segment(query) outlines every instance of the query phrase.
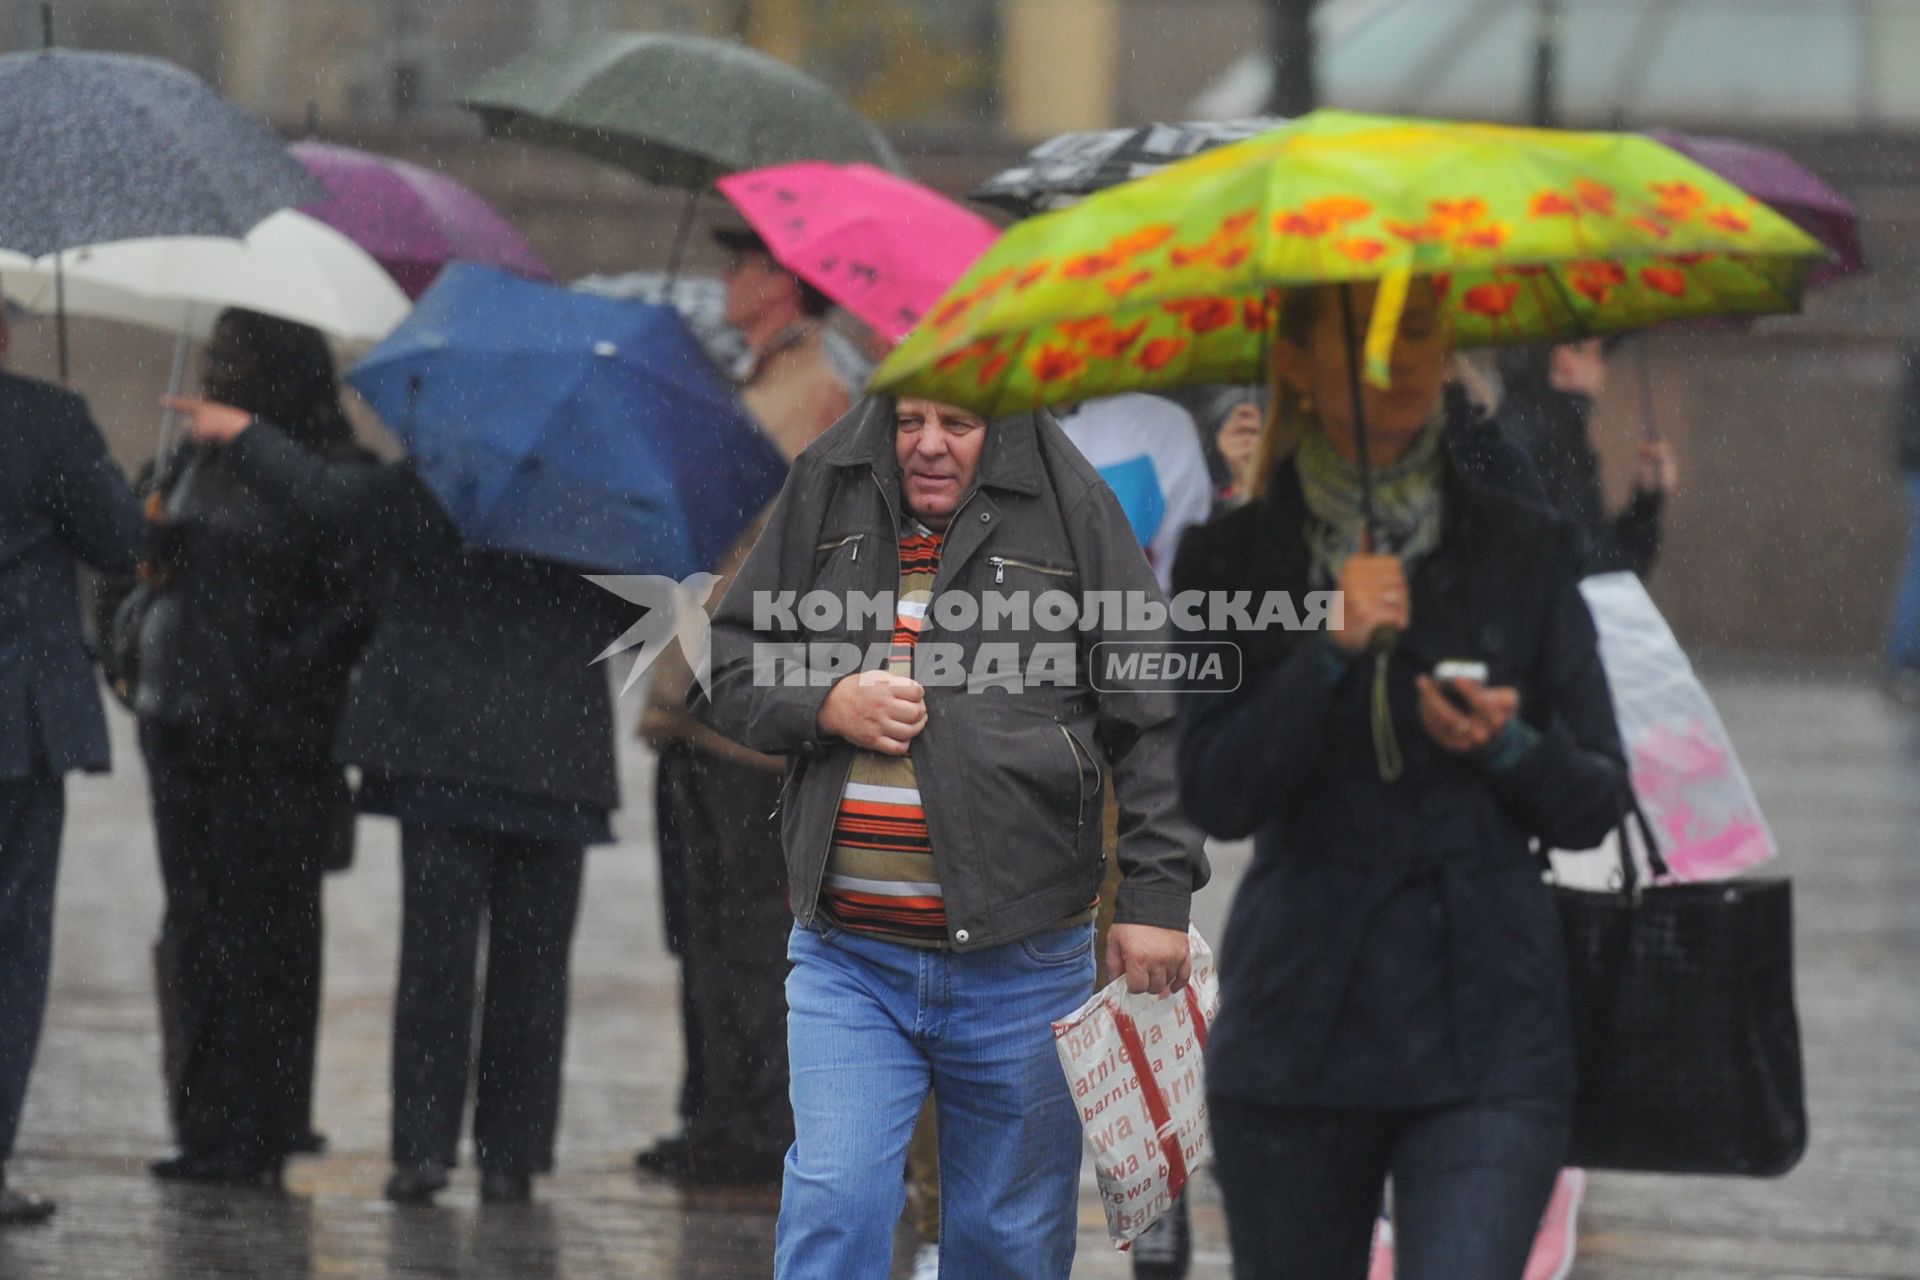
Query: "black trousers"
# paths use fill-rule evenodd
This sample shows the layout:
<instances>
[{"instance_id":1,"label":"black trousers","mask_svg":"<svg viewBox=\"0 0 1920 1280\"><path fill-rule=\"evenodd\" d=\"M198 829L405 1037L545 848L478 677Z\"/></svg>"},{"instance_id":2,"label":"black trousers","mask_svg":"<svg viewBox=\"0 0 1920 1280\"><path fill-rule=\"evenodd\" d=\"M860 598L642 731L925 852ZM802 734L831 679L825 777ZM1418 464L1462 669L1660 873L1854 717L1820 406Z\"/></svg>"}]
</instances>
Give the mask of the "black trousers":
<instances>
[{"instance_id":1,"label":"black trousers","mask_svg":"<svg viewBox=\"0 0 1920 1280\"><path fill-rule=\"evenodd\" d=\"M43 1025L48 987L57 865L64 814L64 782L58 775L44 774L21 779L0 779L0 1186L4 1186L4 1166L12 1154L30 1074Z\"/></svg>"},{"instance_id":2,"label":"black trousers","mask_svg":"<svg viewBox=\"0 0 1920 1280\"><path fill-rule=\"evenodd\" d=\"M686 973L687 855L679 798L689 784L686 777L694 765L695 749L683 742L667 742L658 749L654 789L656 843L658 847L665 942L670 953L681 959L680 1016L685 1059L678 1108L683 1133L691 1129L707 1098L694 988Z\"/></svg>"},{"instance_id":3,"label":"black trousers","mask_svg":"<svg viewBox=\"0 0 1920 1280\"><path fill-rule=\"evenodd\" d=\"M394 1032L392 1150L394 1163L454 1165L471 1078L474 1097L473 1135L481 1167L515 1174L550 1170L560 1107L571 945L584 873L584 847L528 837L409 822L402 825L403 933ZM475 989L483 921L486 929L486 970L476 1059L474 1048Z\"/></svg>"},{"instance_id":4,"label":"black trousers","mask_svg":"<svg viewBox=\"0 0 1920 1280\"><path fill-rule=\"evenodd\" d=\"M794 1138L788 1089L785 986L787 938L792 924L778 821L773 815L781 787L781 774L695 750L690 753L690 768L675 773L669 802L683 850L686 893L684 971L694 1013L694 1050L704 1075L705 1104L691 1119L687 1133L693 1146L778 1163Z\"/></svg>"},{"instance_id":5,"label":"black trousers","mask_svg":"<svg viewBox=\"0 0 1920 1280\"><path fill-rule=\"evenodd\" d=\"M171 1108L178 1144L188 1153L264 1160L294 1151L309 1129L321 993L322 869L346 794L338 768L283 764L268 747L213 742L149 721L141 726L166 903L161 942L163 965L171 981L175 1074Z\"/></svg>"},{"instance_id":6,"label":"black trousers","mask_svg":"<svg viewBox=\"0 0 1920 1280\"><path fill-rule=\"evenodd\" d=\"M1334 1109L1272 1108L1216 1096L1208 1098L1216 1176L1223 1191L1236 1280L1366 1280L1372 1234L1388 1175L1392 1177L1397 1280L1520 1280L1570 1140L1570 1108L1565 1102L1470 1104L1433 1109Z\"/></svg>"}]
</instances>

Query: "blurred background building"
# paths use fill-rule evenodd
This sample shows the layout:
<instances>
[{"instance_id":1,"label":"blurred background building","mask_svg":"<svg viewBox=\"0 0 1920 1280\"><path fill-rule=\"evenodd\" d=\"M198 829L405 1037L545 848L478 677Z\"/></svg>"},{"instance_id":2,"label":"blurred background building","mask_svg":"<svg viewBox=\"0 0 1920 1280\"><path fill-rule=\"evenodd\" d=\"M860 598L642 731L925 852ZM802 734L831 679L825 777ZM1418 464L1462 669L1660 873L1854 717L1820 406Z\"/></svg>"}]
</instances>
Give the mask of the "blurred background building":
<instances>
[{"instance_id":1,"label":"blurred background building","mask_svg":"<svg viewBox=\"0 0 1920 1280\"><path fill-rule=\"evenodd\" d=\"M1666 557L1652 586L1682 637L1696 648L1853 659L1875 650L1905 533L1885 422L1920 282L1920 0L810 0L57 0L57 36L63 45L150 53L182 63L295 136L312 133L446 168L514 216L563 276L661 264L678 200L580 159L483 140L459 98L484 72L537 45L624 28L734 36L822 76L890 132L916 175L957 195L1050 133L1129 122L1299 111L1316 102L1363 110L1613 128L1666 127L1743 136L1783 147L1861 204L1872 274L1814 295L1804 316L1732 330L1669 331L1627 345L1597 424L1620 489L1645 413L1673 438L1685 472ZM150 439L151 365L165 372L165 344L118 329L89 343L80 329L78 374L130 458ZM41 0L0 0L0 34L15 48L39 44Z\"/></svg>"}]
</instances>

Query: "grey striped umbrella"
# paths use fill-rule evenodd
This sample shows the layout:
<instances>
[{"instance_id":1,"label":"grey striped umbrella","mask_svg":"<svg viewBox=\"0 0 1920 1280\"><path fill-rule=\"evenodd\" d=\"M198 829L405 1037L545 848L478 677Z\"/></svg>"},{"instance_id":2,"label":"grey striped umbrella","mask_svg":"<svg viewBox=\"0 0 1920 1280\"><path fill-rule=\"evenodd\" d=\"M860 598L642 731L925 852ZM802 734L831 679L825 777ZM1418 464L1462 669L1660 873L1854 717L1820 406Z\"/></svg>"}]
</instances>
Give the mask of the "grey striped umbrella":
<instances>
[{"instance_id":1,"label":"grey striped umbrella","mask_svg":"<svg viewBox=\"0 0 1920 1280\"><path fill-rule=\"evenodd\" d=\"M173 64L138 56L50 49L0 57L0 247L33 256L89 244L157 236L196 235L240 238L270 212L326 197L326 190L292 157L270 127Z\"/></svg>"}]
</instances>

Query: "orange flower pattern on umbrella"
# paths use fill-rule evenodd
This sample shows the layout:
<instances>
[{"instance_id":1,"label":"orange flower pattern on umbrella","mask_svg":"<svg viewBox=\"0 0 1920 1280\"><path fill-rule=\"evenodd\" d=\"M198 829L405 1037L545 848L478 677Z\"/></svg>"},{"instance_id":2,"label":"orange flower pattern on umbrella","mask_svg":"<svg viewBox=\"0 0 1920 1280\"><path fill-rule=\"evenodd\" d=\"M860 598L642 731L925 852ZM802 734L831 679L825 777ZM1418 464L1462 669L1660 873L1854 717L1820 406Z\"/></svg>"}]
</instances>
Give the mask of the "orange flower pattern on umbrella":
<instances>
[{"instance_id":1,"label":"orange flower pattern on umbrella","mask_svg":"<svg viewBox=\"0 0 1920 1280\"><path fill-rule=\"evenodd\" d=\"M1577 216L1580 212L1578 204L1556 191L1544 191L1535 196L1529 206L1530 216L1537 218L1561 216Z\"/></svg>"},{"instance_id":2,"label":"orange flower pattern on umbrella","mask_svg":"<svg viewBox=\"0 0 1920 1280\"><path fill-rule=\"evenodd\" d=\"M1047 275L1051 269L1051 263L1043 260L1023 270L1014 278L1013 286L1016 291L1024 291L1037 283Z\"/></svg>"},{"instance_id":3,"label":"orange flower pattern on umbrella","mask_svg":"<svg viewBox=\"0 0 1920 1280\"><path fill-rule=\"evenodd\" d=\"M1120 297L1149 283L1154 277L1153 271L1140 270L1123 277L1118 277L1104 282L1104 288L1115 297Z\"/></svg>"},{"instance_id":4,"label":"orange flower pattern on umbrella","mask_svg":"<svg viewBox=\"0 0 1920 1280\"><path fill-rule=\"evenodd\" d=\"M1265 298L1252 297L1244 300L1242 304L1242 323L1246 329L1256 332L1264 331L1272 324L1273 312Z\"/></svg>"},{"instance_id":5,"label":"orange flower pattern on umbrella","mask_svg":"<svg viewBox=\"0 0 1920 1280\"><path fill-rule=\"evenodd\" d=\"M1509 282L1505 283L1484 283L1468 289L1462 296L1462 305L1469 311L1493 320L1511 313L1520 293L1520 284Z\"/></svg>"},{"instance_id":6,"label":"orange flower pattern on umbrella","mask_svg":"<svg viewBox=\"0 0 1920 1280\"><path fill-rule=\"evenodd\" d=\"M1725 207L1710 214L1707 219L1710 224L1722 230L1738 234L1748 233L1752 227L1752 220L1746 213L1731 207Z\"/></svg>"},{"instance_id":7,"label":"orange flower pattern on umbrella","mask_svg":"<svg viewBox=\"0 0 1920 1280\"><path fill-rule=\"evenodd\" d=\"M1003 351L990 356L980 367L976 376L977 385L984 387L992 383L1011 363L1011 354Z\"/></svg>"},{"instance_id":8,"label":"orange flower pattern on umbrella","mask_svg":"<svg viewBox=\"0 0 1920 1280\"><path fill-rule=\"evenodd\" d=\"M1626 269L1619 264L1609 261L1576 262L1567 268L1567 279L1573 290L1589 300L1596 306L1604 306L1616 288L1627 281Z\"/></svg>"},{"instance_id":9,"label":"orange flower pattern on umbrella","mask_svg":"<svg viewBox=\"0 0 1920 1280\"><path fill-rule=\"evenodd\" d=\"M1141 320L1125 328L1108 327L1090 334L1086 338L1087 349L1096 357L1103 359L1114 359L1122 355L1138 341L1147 328L1147 320Z\"/></svg>"},{"instance_id":10,"label":"orange flower pattern on umbrella","mask_svg":"<svg viewBox=\"0 0 1920 1280\"><path fill-rule=\"evenodd\" d=\"M1234 321L1237 309L1231 300L1217 296L1191 299L1178 299L1163 304L1164 310L1181 316L1184 327L1197 335L1204 334L1225 327Z\"/></svg>"},{"instance_id":11,"label":"orange flower pattern on umbrella","mask_svg":"<svg viewBox=\"0 0 1920 1280\"><path fill-rule=\"evenodd\" d=\"M1666 295L1677 298L1685 296L1688 286L1686 273L1683 269L1673 266L1652 266L1641 269L1640 279L1648 287Z\"/></svg>"},{"instance_id":12,"label":"orange flower pattern on umbrella","mask_svg":"<svg viewBox=\"0 0 1920 1280\"><path fill-rule=\"evenodd\" d=\"M1673 182L1656 182L1648 184L1648 188L1658 199L1657 213L1669 221L1683 223L1689 221L1709 203L1709 198L1704 191L1688 182L1677 181Z\"/></svg>"},{"instance_id":13,"label":"orange flower pattern on umbrella","mask_svg":"<svg viewBox=\"0 0 1920 1280\"><path fill-rule=\"evenodd\" d=\"M1069 260L1062 268L1062 275L1069 279L1084 280L1093 278L1118 265L1121 259L1119 255L1109 250L1084 254Z\"/></svg>"},{"instance_id":14,"label":"orange flower pattern on umbrella","mask_svg":"<svg viewBox=\"0 0 1920 1280\"><path fill-rule=\"evenodd\" d=\"M1496 250L1502 247L1510 237L1512 230L1506 223L1491 222L1486 225L1466 230L1455 239L1455 246L1463 250Z\"/></svg>"},{"instance_id":15,"label":"orange flower pattern on umbrella","mask_svg":"<svg viewBox=\"0 0 1920 1280\"><path fill-rule=\"evenodd\" d=\"M1342 254L1354 262L1364 264L1373 262L1384 256L1388 250L1388 245L1378 240L1358 237L1340 241L1336 247Z\"/></svg>"},{"instance_id":16,"label":"orange flower pattern on umbrella","mask_svg":"<svg viewBox=\"0 0 1920 1280\"><path fill-rule=\"evenodd\" d=\"M1436 199L1429 202L1430 221L1445 233L1463 230L1476 226L1487 219L1490 213L1487 203L1478 197L1469 197L1455 200Z\"/></svg>"},{"instance_id":17,"label":"orange flower pattern on umbrella","mask_svg":"<svg viewBox=\"0 0 1920 1280\"><path fill-rule=\"evenodd\" d=\"M1033 358L1032 369L1037 379L1042 383L1059 382L1076 376L1085 368L1086 356L1069 348L1047 345L1040 348Z\"/></svg>"},{"instance_id":18,"label":"orange flower pattern on umbrella","mask_svg":"<svg viewBox=\"0 0 1920 1280\"><path fill-rule=\"evenodd\" d=\"M1135 356L1134 364L1149 372L1159 372L1173 362L1189 345L1187 341L1179 338L1162 337L1145 344Z\"/></svg>"},{"instance_id":19,"label":"orange flower pattern on umbrella","mask_svg":"<svg viewBox=\"0 0 1920 1280\"><path fill-rule=\"evenodd\" d=\"M1610 187L1587 178L1578 178L1574 184L1574 197L1581 207L1587 211L1605 217L1615 216L1616 194Z\"/></svg>"}]
</instances>

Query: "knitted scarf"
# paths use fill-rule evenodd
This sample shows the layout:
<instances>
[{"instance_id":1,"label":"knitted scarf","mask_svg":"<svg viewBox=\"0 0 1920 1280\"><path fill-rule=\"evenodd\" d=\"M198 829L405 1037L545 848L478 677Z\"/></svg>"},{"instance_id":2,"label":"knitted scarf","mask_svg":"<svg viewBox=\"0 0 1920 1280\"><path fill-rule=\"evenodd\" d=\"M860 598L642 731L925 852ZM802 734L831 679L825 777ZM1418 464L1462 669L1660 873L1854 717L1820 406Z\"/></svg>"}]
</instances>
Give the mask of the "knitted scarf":
<instances>
[{"instance_id":1,"label":"knitted scarf","mask_svg":"<svg viewBox=\"0 0 1920 1280\"><path fill-rule=\"evenodd\" d=\"M1381 543L1372 548L1375 553L1397 555L1410 567L1437 547L1441 534L1444 464L1442 453L1443 416L1438 414L1423 427L1405 454L1393 463L1373 468L1373 506ZM1339 453L1323 431L1315 430L1303 437L1295 453L1295 464L1310 518L1304 531L1317 581L1334 585L1348 557L1360 550L1364 521L1359 467Z\"/></svg>"}]
</instances>

